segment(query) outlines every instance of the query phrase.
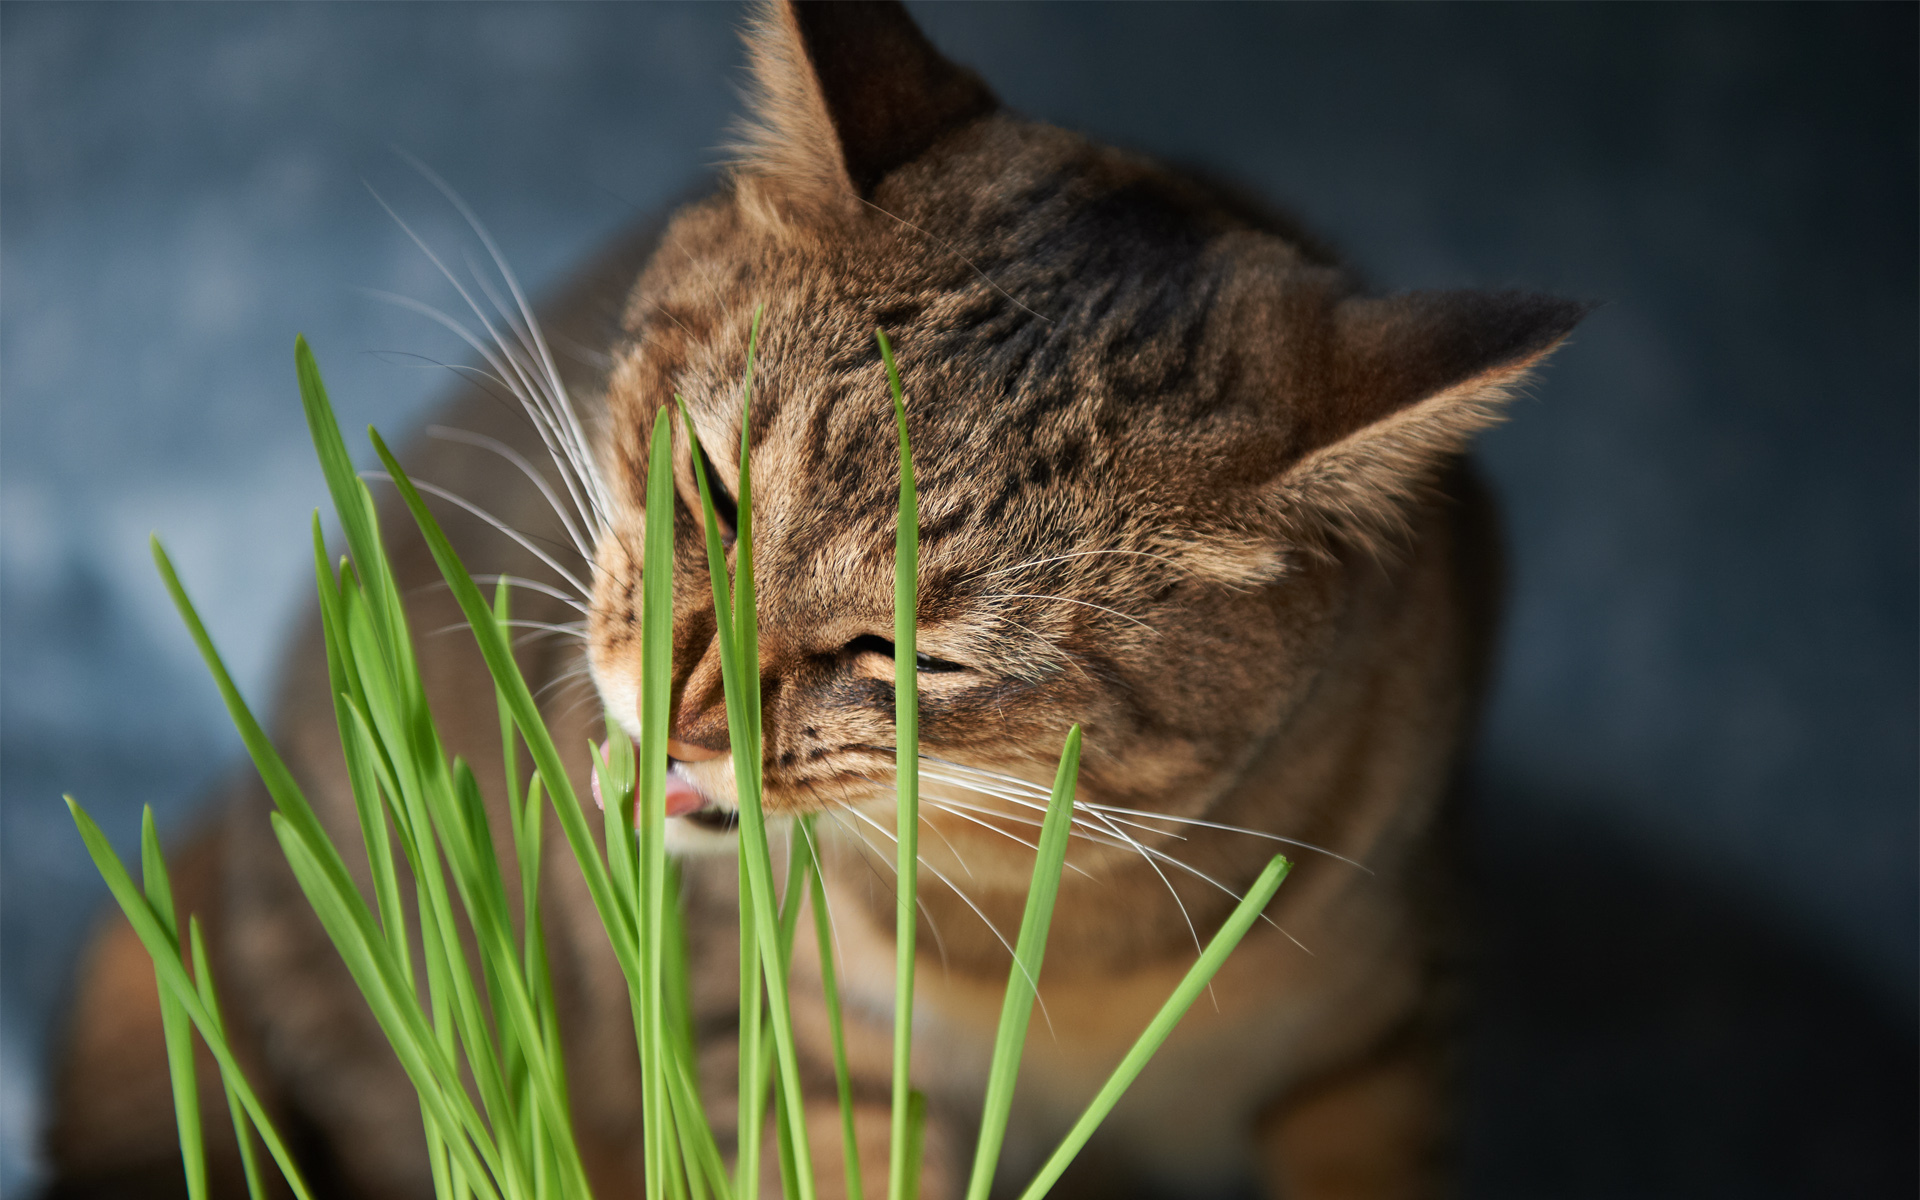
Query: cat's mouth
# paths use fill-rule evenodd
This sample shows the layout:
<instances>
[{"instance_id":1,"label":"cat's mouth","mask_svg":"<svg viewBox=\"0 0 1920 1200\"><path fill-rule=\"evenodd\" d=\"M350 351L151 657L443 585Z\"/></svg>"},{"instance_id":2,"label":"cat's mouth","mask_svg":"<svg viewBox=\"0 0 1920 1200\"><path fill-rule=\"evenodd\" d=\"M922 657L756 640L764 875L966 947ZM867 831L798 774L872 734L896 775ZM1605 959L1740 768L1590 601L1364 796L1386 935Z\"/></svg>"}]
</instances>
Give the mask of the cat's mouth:
<instances>
[{"instance_id":1,"label":"cat's mouth","mask_svg":"<svg viewBox=\"0 0 1920 1200\"><path fill-rule=\"evenodd\" d=\"M669 757L665 789L665 812L668 817L716 834L732 833L738 826L739 817L738 808L709 797L694 780L689 764Z\"/></svg>"},{"instance_id":2,"label":"cat's mouth","mask_svg":"<svg viewBox=\"0 0 1920 1200\"><path fill-rule=\"evenodd\" d=\"M711 796L699 786L692 769L694 765L669 756L665 782L664 807L666 816L672 821L716 835L730 834L737 829L739 818L738 807ZM597 772L590 775L591 792L597 806L604 808L604 801Z\"/></svg>"}]
</instances>

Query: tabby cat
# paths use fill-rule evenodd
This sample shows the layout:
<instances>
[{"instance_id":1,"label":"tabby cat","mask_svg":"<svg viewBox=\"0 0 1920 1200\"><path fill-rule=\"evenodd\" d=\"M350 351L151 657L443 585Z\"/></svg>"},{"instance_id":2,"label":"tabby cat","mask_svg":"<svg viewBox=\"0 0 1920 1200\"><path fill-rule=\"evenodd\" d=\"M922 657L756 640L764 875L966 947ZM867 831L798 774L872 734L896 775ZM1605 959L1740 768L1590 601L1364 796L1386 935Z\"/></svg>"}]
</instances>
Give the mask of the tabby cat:
<instances>
[{"instance_id":1,"label":"tabby cat","mask_svg":"<svg viewBox=\"0 0 1920 1200\"><path fill-rule=\"evenodd\" d=\"M561 627L585 613L584 644L549 638L523 650L563 745L582 749L607 715L635 728L644 439L661 404L683 395L697 440L676 429L672 824L685 858L705 1091L723 1137L731 1137L737 974L731 854L733 784L693 463L731 480L741 444L739 394L755 308L766 306L747 438L754 473L768 812L821 815L870 1190L884 1176L892 989L892 565L897 476L891 409L872 331L892 334L906 386L921 498L920 684L926 760L922 948L913 1068L931 1109L922 1196L957 1196L1029 869L1035 808L1070 724L1085 727L1080 813L1042 982L1044 1024L1029 1041L1001 1182L1021 1182L1053 1144L1277 845L1295 845L1296 875L1062 1184L1059 1195L1421 1196L1445 1190L1451 941L1444 798L1481 689L1495 597L1494 521L1463 451L1582 315L1581 305L1523 293L1423 292L1372 298L1316 243L1237 193L1004 110L977 76L944 60L896 3L788 4L757 9L748 37L756 93L752 120L720 189L608 252L544 318L551 345L606 347L527 371L527 388L568 388L589 432L569 472L584 504L570 516L592 561L530 551L568 543L564 521L520 473L482 449L540 450L532 429L477 389L451 409L462 440L418 447L412 469L529 535L517 544L459 508L444 515L469 564L543 582L518 602L527 620ZM286 870L251 780L180 861L183 901L210 924L223 990L250 1066L333 1195L400 1198L431 1194L420 1125L409 1086ZM62 1196L162 1194L179 1179L150 969L125 925L112 925L91 949L65 1061L53 1148ZM599 1196L640 1194L639 1086L625 988L561 838L547 837L548 913L581 1136ZM281 745L340 840L358 839L312 621L281 697ZM449 750L482 764L499 762L494 696L470 643L440 637L423 664ZM828 1194L842 1187L823 1015L816 1003L797 1012ZM408 521L390 512L389 536L422 633L458 619ZM795 995L818 996L817 964L803 931ZM215 1165L225 1195L239 1187L230 1145Z\"/></svg>"}]
</instances>

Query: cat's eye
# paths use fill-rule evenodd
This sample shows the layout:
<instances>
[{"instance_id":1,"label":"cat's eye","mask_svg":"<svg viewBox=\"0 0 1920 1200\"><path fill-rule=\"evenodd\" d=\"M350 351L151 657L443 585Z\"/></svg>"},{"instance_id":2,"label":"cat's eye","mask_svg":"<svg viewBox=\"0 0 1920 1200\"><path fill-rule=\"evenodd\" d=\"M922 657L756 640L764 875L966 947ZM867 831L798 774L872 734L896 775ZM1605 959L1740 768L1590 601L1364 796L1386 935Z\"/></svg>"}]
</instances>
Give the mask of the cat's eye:
<instances>
[{"instance_id":1,"label":"cat's eye","mask_svg":"<svg viewBox=\"0 0 1920 1200\"><path fill-rule=\"evenodd\" d=\"M890 659L894 657L895 646L892 641L873 635L864 635L848 643L844 649L848 655L871 653L881 655ZM917 670L930 673L957 672L967 670L963 665L922 653L916 653L915 658Z\"/></svg>"},{"instance_id":2,"label":"cat's eye","mask_svg":"<svg viewBox=\"0 0 1920 1200\"><path fill-rule=\"evenodd\" d=\"M723 544L731 546L735 539L738 526L738 515L736 502L723 481L723 477L699 440L695 438L693 442L693 453L698 456L698 464L706 479ZM697 517L702 516L697 505L693 510ZM696 489L699 483L696 475Z\"/></svg>"}]
</instances>

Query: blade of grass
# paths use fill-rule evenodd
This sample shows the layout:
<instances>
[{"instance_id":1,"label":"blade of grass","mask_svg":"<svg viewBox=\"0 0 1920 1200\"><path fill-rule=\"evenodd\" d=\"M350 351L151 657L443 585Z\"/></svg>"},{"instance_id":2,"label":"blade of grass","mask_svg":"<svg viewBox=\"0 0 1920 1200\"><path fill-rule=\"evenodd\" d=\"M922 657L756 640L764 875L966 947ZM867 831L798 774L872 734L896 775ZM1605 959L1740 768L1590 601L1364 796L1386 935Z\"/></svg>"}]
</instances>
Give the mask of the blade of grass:
<instances>
[{"instance_id":1,"label":"blade of grass","mask_svg":"<svg viewBox=\"0 0 1920 1200\"><path fill-rule=\"evenodd\" d=\"M204 1200L207 1195L207 1166L195 1067L191 1024L182 1005L167 991L156 968L156 981L184 1173L190 1200ZM158 920L170 939L178 946L178 925L171 888L150 804L143 807L141 841L144 892Z\"/></svg>"},{"instance_id":2,"label":"blade of grass","mask_svg":"<svg viewBox=\"0 0 1920 1200\"><path fill-rule=\"evenodd\" d=\"M736 1157L733 1188L740 1200L757 1200L759 1184L760 1108L755 1096L756 1065L760 1057L762 1022L759 949L744 842L738 848L740 935L740 966ZM709 479L700 452L691 455L702 511L702 524L716 626L716 641L722 650L724 689L731 680L729 664L735 653L732 590ZM675 400L690 447L700 445L684 400L676 393ZM736 737L738 700L731 690L726 693L730 740ZM740 758L736 751L735 764L738 775Z\"/></svg>"},{"instance_id":3,"label":"blade of grass","mask_svg":"<svg viewBox=\"0 0 1920 1200\"><path fill-rule=\"evenodd\" d=\"M1076 724L1066 739L1036 850L1034 868L994 1046L977 1147L967 1194L968 1200L988 1200L1003 1145L1026 1034L1036 996L1053 907L1057 895L1069 838L1081 745L1081 729Z\"/></svg>"},{"instance_id":4,"label":"blade of grass","mask_svg":"<svg viewBox=\"0 0 1920 1200\"><path fill-rule=\"evenodd\" d=\"M911 1043L917 920L918 771L917 614L917 498L901 381L885 331L875 330L885 368L898 429L900 476L895 572L895 688L897 821L896 962L892 1104L888 1194L891 1200L903 1200L908 1195Z\"/></svg>"},{"instance_id":5,"label":"blade of grass","mask_svg":"<svg viewBox=\"0 0 1920 1200\"><path fill-rule=\"evenodd\" d=\"M785 892L779 911L778 971L782 978L790 980L792 956L799 919L799 910L810 888L812 858L803 851L801 838L790 834ZM764 1044L753 1079L753 1091L758 1109L763 1112L774 1065L773 1045ZM782 1121L781 1137L783 1146L791 1140L791 1131ZM793 1190L792 1174L782 1175L789 1191ZM791 1155L790 1147L782 1154Z\"/></svg>"},{"instance_id":6,"label":"blade of grass","mask_svg":"<svg viewBox=\"0 0 1920 1200\"><path fill-rule=\"evenodd\" d=\"M1023 1193L1020 1200L1038 1200L1048 1192L1159 1048L1262 912L1292 867L1284 856L1274 856L1200 956Z\"/></svg>"},{"instance_id":7,"label":"blade of grass","mask_svg":"<svg viewBox=\"0 0 1920 1200\"><path fill-rule=\"evenodd\" d=\"M312 523L315 569L333 703L351 790L373 881L381 926L400 957L410 980L412 961L393 851L378 791L376 751L370 749L371 743L354 736L356 696L364 708L364 698L350 657L345 651L347 633L346 593L358 598L358 589L342 562L342 579L334 575L325 549L319 512L315 510Z\"/></svg>"},{"instance_id":8,"label":"blade of grass","mask_svg":"<svg viewBox=\"0 0 1920 1200\"><path fill-rule=\"evenodd\" d=\"M233 1084L223 1073L222 1081L250 1200L264 1200L266 1183L259 1163L250 1119ZM189 938L194 980L203 1005L211 1016L219 1036L224 1041L226 1037L223 1017L219 1007L212 970L197 916L189 916Z\"/></svg>"},{"instance_id":9,"label":"blade of grass","mask_svg":"<svg viewBox=\"0 0 1920 1200\"><path fill-rule=\"evenodd\" d=\"M811 817L804 822L810 854L816 853L814 869L810 873L811 897L823 990L833 1051L835 1078L841 1119L847 1195L852 1198L865 1196L854 1116L854 1104L834 955L832 931L821 870L811 833Z\"/></svg>"},{"instance_id":10,"label":"blade of grass","mask_svg":"<svg viewBox=\"0 0 1920 1200\"><path fill-rule=\"evenodd\" d=\"M766 1008L779 1067L777 1079L785 1100L784 1114L792 1132L798 1194L801 1200L812 1200L814 1186L785 970L778 953L781 923L777 914L769 845L762 802L762 756L760 678L752 533L751 392L762 309L756 309L750 336L746 376L742 391L741 441L736 506L738 522L736 534L733 620L734 648L730 656L723 651L723 689L726 694L730 736L740 810L740 846L766 991Z\"/></svg>"},{"instance_id":11,"label":"blade of grass","mask_svg":"<svg viewBox=\"0 0 1920 1200\"><path fill-rule=\"evenodd\" d=\"M908 1101L904 1157L905 1163L904 1189L903 1194L904 1200L917 1200L920 1183L923 1154L927 1104L925 1094L917 1089L910 1091Z\"/></svg>"},{"instance_id":12,"label":"blade of grass","mask_svg":"<svg viewBox=\"0 0 1920 1200\"><path fill-rule=\"evenodd\" d=\"M298 1200L313 1200L312 1193L293 1158L234 1058L220 1026L201 998L182 961L176 941L170 938L143 892L134 883L96 823L71 796L64 798L91 858L154 963L160 985L178 1001L213 1054L225 1079L230 1083Z\"/></svg>"},{"instance_id":13,"label":"blade of grass","mask_svg":"<svg viewBox=\"0 0 1920 1200\"><path fill-rule=\"evenodd\" d=\"M666 1081L667 1031L663 1013L665 973L663 953L666 866L664 801L671 677L673 566L671 427L668 408L661 406L654 420L647 482L642 610L642 667L637 756L640 902L638 916L647 1004L643 1048L643 1102L649 1195L662 1195L662 1180L675 1178L686 1168L683 1160L675 1160L674 1117Z\"/></svg>"}]
</instances>

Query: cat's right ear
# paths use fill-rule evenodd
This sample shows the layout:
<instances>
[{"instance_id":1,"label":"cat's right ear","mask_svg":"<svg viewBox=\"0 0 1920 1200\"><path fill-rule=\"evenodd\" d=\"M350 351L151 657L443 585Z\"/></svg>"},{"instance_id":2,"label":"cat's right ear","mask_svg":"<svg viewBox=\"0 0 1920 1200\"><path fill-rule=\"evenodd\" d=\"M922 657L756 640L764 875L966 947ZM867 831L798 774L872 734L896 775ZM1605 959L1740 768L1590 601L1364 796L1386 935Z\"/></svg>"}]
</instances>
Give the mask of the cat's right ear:
<instances>
[{"instance_id":1,"label":"cat's right ear","mask_svg":"<svg viewBox=\"0 0 1920 1200\"><path fill-rule=\"evenodd\" d=\"M1380 298L1351 296L1335 301L1327 314L1327 338L1321 353L1308 357L1291 426L1292 461L1263 493L1264 506L1297 546L1343 542L1388 551L1405 526L1406 505L1422 493L1450 459L1464 451L1473 436L1503 419L1506 405L1590 309L1585 303L1525 292L1421 291Z\"/></svg>"},{"instance_id":2,"label":"cat's right ear","mask_svg":"<svg viewBox=\"0 0 1920 1200\"><path fill-rule=\"evenodd\" d=\"M943 134L997 107L997 101L977 76L941 57L897 0L767 0L757 6L747 32L752 81L752 117L736 150L735 169L741 181L787 216L819 216L854 210L885 174L919 155Z\"/></svg>"}]
</instances>

